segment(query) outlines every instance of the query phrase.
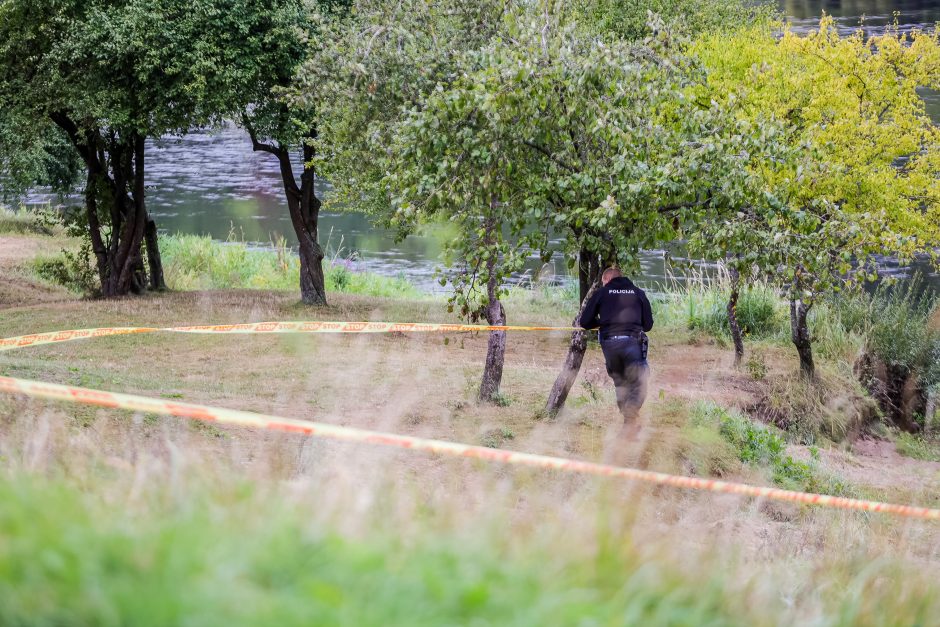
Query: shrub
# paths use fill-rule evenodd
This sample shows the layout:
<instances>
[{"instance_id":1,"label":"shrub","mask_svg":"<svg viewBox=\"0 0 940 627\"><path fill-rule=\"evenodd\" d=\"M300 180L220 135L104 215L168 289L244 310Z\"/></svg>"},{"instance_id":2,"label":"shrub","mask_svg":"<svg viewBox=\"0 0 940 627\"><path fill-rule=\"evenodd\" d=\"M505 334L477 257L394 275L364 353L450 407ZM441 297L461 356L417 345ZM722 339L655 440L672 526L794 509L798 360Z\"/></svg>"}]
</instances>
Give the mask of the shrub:
<instances>
[{"instance_id":1,"label":"shrub","mask_svg":"<svg viewBox=\"0 0 940 627\"><path fill-rule=\"evenodd\" d=\"M839 479L819 469L815 458L805 462L794 459L785 453L785 441L781 434L771 427L754 422L739 412L728 410L712 402L701 402L694 407L691 418L692 424L701 426L710 425L734 448L740 461L753 466L769 468L772 480L777 484L787 489L841 495L849 493L851 488Z\"/></svg>"},{"instance_id":2,"label":"shrub","mask_svg":"<svg viewBox=\"0 0 940 627\"><path fill-rule=\"evenodd\" d=\"M755 423L745 416L737 412L728 410L714 403L702 402L694 407L692 417L693 424L714 426L722 436L734 446L742 462L764 465L771 462L779 456L786 446L783 438L765 426Z\"/></svg>"},{"instance_id":3,"label":"shrub","mask_svg":"<svg viewBox=\"0 0 940 627\"><path fill-rule=\"evenodd\" d=\"M933 346L934 337L929 325L931 316L937 304L937 297L932 293L922 294L923 282L921 276L915 276L910 282L894 287L880 287L873 300L871 326L868 339L869 349L883 362L905 374L926 369Z\"/></svg>"},{"instance_id":4,"label":"shrub","mask_svg":"<svg viewBox=\"0 0 940 627\"><path fill-rule=\"evenodd\" d=\"M732 413L722 417L720 428L720 433L738 450L740 459L744 462L764 465L773 462L778 459L786 447L783 438L762 425L758 425L740 414Z\"/></svg>"},{"instance_id":5,"label":"shrub","mask_svg":"<svg viewBox=\"0 0 940 627\"><path fill-rule=\"evenodd\" d=\"M757 285L741 291L737 306L738 321L745 336L760 338L770 337L780 334L782 317L779 312L780 299L769 286ZM730 337L730 332L727 311L728 291L720 286L701 293L699 299L687 295L687 325L690 330L703 331L715 337L725 338Z\"/></svg>"},{"instance_id":6,"label":"shrub","mask_svg":"<svg viewBox=\"0 0 940 627\"><path fill-rule=\"evenodd\" d=\"M73 292L87 296L96 296L100 291L100 285L96 269L90 264L91 253L90 244L84 242L78 251L63 250L59 254L49 257L37 257L32 263L34 272L41 278L52 283L63 286Z\"/></svg>"},{"instance_id":7,"label":"shrub","mask_svg":"<svg viewBox=\"0 0 940 627\"><path fill-rule=\"evenodd\" d=\"M751 351L745 365L746 370L754 381L761 381L766 378L768 371L765 359L761 353Z\"/></svg>"}]
</instances>

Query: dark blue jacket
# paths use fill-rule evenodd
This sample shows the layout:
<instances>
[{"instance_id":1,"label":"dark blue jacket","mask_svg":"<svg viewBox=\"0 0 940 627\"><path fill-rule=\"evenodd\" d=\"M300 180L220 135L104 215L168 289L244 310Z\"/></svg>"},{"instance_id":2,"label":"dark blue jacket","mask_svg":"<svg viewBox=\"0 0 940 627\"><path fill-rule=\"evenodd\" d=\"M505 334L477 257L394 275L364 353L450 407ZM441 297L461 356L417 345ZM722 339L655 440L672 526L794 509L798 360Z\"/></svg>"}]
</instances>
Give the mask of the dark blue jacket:
<instances>
[{"instance_id":1,"label":"dark blue jacket","mask_svg":"<svg viewBox=\"0 0 940 627\"><path fill-rule=\"evenodd\" d=\"M625 277L618 277L609 281L607 285L599 288L592 296L586 305L580 319L581 326L590 329L600 327L600 340L619 335L637 335L651 330L653 326L653 318L650 303L644 291L633 284L631 280Z\"/></svg>"}]
</instances>

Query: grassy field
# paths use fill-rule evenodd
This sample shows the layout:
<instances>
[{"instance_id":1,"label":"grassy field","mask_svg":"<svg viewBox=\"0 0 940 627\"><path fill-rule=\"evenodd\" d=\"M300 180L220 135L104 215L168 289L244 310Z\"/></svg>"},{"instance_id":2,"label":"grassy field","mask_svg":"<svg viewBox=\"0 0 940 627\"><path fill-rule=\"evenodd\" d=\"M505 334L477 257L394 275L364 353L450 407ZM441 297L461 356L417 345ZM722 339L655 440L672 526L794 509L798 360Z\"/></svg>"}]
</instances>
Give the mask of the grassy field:
<instances>
[{"instance_id":1,"label":"grassy field","mask_svg":"<svg viewBox=\"0 0 940 627\"><path fill-rule=\"evenodd\" d=\"M508 624L531 625L711 624L940 625L940 528L931 523L775 504L585 477L434 458L409 452L0 396L0 625ZM481 406L474 399L485 350L486 336L281 336L231 337L148 335L105 338L0 354L2 374L588 460L619 459L648 469L940 506L940 463L899 456L892 441L867 439L831 441L817 427L826 420L851 424L864 401L847 361L859 341L843 328L820 358L826 390L820 395L799 387L793 353L773 328L755 332L749 367L735 371L726 341L708 331L708 316L691 316L709 296L690 291L659 302L651 352L653 373L641 440L627 450L613 449L619 422L599 349L592 345L566 411L550 421L540 411L568 344L564 333L511 334L504 382L505 406ZM165 249L170 286L198 289L110 301L85 300L36 276L36 256L54 257L62 241L29 233L0 234L0 336L102 325L166 325L303 319L449 321L442 298L416 294L364 276L320 309L301 307L292 289L215 289L226 264L182 262L183 250ZM506 305L510 324L567 324L574 313L571 299L551 289L513 292ZM796 413L815 412L813 444L750 419L747 413L774 403Z\"/></svg>"}]
</instances>

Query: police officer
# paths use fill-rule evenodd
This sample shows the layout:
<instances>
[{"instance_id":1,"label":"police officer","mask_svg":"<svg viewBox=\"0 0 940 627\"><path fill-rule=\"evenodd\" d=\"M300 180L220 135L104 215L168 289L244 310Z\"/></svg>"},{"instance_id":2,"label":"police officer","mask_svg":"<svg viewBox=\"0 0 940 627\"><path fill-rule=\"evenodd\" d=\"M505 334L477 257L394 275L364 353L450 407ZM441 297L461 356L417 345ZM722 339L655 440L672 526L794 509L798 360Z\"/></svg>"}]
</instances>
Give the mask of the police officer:
<instances>
[{"instance_id":1,"label":"police officer","mask_svg":"<svg viewBox=\"0 0 940 627\"><path fill-rule=\"evenodd\" d=\"M646 398L649 367L647 361L648 340L646 334L653 326L651 306L646 294L616 268L612 267L605 270L602 275L602 286L595 292L586 305L580 318L581 326L585 328L599 327L599 337L606 364L607 372L615 384L617 403L624 418L624 435L634 436L639 428L638 422L640 409Z\"/></svg>"}]
</instances>

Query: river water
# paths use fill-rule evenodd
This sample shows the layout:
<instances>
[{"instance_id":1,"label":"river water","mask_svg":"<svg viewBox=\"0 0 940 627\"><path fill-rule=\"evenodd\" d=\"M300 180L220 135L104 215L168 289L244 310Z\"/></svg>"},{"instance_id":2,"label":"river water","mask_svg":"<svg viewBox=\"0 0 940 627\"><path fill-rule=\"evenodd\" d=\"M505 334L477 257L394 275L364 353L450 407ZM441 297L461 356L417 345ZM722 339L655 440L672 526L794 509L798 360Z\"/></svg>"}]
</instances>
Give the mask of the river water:
<instances>
[{"instance_id":1,"label":"river water","mask_svg":"<svg viewBox=\"0 0 940 627\"><path fill-rule=\"evenodd\" d=\"M167 138L152 142L147 149L148 208L163 232L201 234L222 240L233 237L262 247L282 236L290 243L295 242L285 205L276 161L267 153L253 153L247 135L232 125L222 130L193 132L182 139ZM357 213L329 211L322 215L320 237L330 255L356 256L355 267L393 276L403 276L426 288L440 289L433 280L434 269L440 262L441 236L433 233L411 236L398 243L390 232L374 227L366 216ZM932 27L940 18L940 0L912 1L855 0L851 1L783 0L781 6L793 29L802 33L816 25L823 9L834 17L840 29L849 32L861 27L870 33L880 32L896 18L904 29ZM643 253L640 281L648 285L664 282L669 275L684 281L685 272L674 263L672 271L668 271L662 250ZM563 259L557 258L545 269L534 258L529 265L527 275L566 281ZM940 94L923 94L934 119L940 121ZM885 272L903 276L911 271L885 260ZM711 265L695 261L698 270L707 273ZM928 280L940 289L940 276L932 274ZM930 273L926 262L917 269ZM329 191L321 187L319 194Z\"/></svg>"}]
</instances>

